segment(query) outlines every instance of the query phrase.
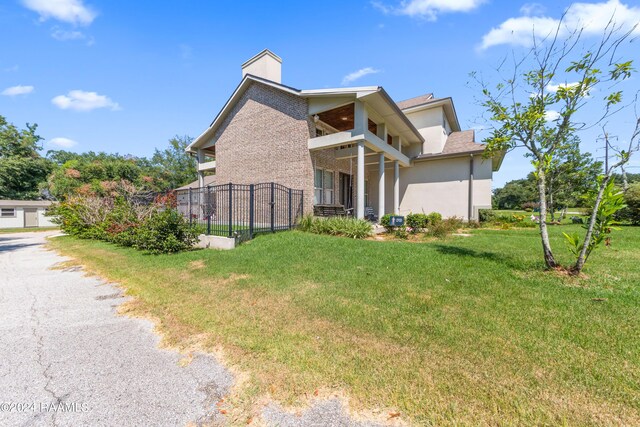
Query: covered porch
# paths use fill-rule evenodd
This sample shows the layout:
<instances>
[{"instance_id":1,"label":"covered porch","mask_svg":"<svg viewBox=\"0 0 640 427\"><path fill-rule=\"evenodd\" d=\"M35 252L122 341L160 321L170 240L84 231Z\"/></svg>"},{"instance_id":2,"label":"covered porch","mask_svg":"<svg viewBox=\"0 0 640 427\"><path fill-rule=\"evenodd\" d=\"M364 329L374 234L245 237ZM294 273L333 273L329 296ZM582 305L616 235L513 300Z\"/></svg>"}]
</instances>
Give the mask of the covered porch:
<instances>
[{"instance_id":1,"label":"covered porch","mask_svg":"<svg viewBox=\"0 0 640 427\"><path fill-rule=\"evenodd\" d=\"M412 143L421 142L421 136L397 109L393 102L384 98L377 90L355 98L339 97L329 101L325 98L310 99L310 114L315 125L315 135L307 141L312 156L330 155L334 159L336 164L348 162L348 171L340 170L339 177L325 175L335 173L338 167L333 170L321 170L314 165L314 173L315 191L314 204L326 205L327 199L337 206L343 205L345 210L358 218L370 218L374 216L379 220L384 214L398 214L400 203L400 168L411 167L411 161L408 155L403 152L409 150ZM333 186L334 194L330 197L324 197L328 187L322 183L330 180L338 184Z\"/></svg>"}]
</instances>

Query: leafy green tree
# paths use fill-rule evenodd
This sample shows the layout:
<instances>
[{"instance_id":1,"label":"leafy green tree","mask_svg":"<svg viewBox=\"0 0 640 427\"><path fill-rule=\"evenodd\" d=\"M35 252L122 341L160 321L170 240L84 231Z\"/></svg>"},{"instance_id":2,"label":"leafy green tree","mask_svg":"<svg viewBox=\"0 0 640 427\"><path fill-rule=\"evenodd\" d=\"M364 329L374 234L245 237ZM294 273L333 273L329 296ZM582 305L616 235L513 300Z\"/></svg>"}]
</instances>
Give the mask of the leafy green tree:
<instances>
[{"instance_id":1,"label":"leafy green tree","mask_svg":"<svg viewBox=\"0 0 640 427\"><path fill-rule=\"evenodd\" d=\"M622 101L622 93L615 84L629 78L633 73L632 61L618 61L617 48L629 39L632 30L620 35L620 30L611 19L600 41L590 48L580 43L581 30L577 29L564 38L560 36L566 25L563 18L558 25L555 34L544 40L533 39L533 48L520 60L515 60L513 69L503 70L505 76L501 82L491 86L472 73L482 90L482 102L495 126L489 137L485 141L487 145L485 155L490 156L519 147L523 147L534 168L540 206L540 219L539 224L544 261L548 268L554 268L558 266L551 247L547 225L548 200L547 175L559 157L559 153L573 134L586 126L581 123L576 114L586 106L594 104L603 111L600 121L611 115ZM608 182L601 182L582 250L572 271L577 274L581 271L586 259L585 255L591 240L599 205ZM558 80L572 83L553 85Z\"/></svg>"},{"instance_id":2,"label":"leafy green tree","mask_svg":"<svg viewBox=\"0 0 640 427\"><path fill-rule=\"evenodd\" d=\"M193 139L187 136L176 136L169 140L169 146L165 149L161 151L156 149L150 161L152 167L154 172L153 174L157 181L167 190L174 189L189 183L197 179L197 161L187 153L186 149Z\"/></svg>"},{"instance_id":3,"label":"leafy green tree","mask_svg":"<svg viewBox=\"0 0 640 427\"><path fill-rule=\"evenodd\" d=\"M591 193L596 189L598 176L602 173L602 162L595 161L590 153L582 153L579 145L581 140L574 136L558 149L555 157L550 163L546 174L547 202L551 220L555 220L555 212L560 209L580 205L587 195Z\"/></svg>"},{"instance_id":4,"label":"leafy green tree","mask_svg":"<svg viewBox=\"0 0 640 427\"><path fill-rule=\"evenodd\" d=\"M81 193L103 195L111 194L116 186L121 182L130 183L140 191L164 192L181 186L197 179L196 162L185 151L187 145L191 142L191 138L186 136L172 138L169 142L169 147L161 151L156 149L151 159L117 154L88 152L84 153L76 153L60 150L47 152L47 157L55 164L55 168L48 178L48 189L53 196L61 200L65 199L68 195Z\"/></svg>"},{"instance_id":5,"label":"leafy green tree","mask_svg":"<svg viewBox=\"0 0 640 427\"><path fill-rule=\"evenodd\" d=\"M141 189L153 189L153 179L146 174L146 170L141 165L141 161L134 157L117 154L98 153L90 152L78 154L61 151L48 152L49 159L55 159L57 166L48 178L48 189L53 196L60 200L64 199L69 195L78 193L104 195L110 194L119 183L123 182L132 184Z\"/></svg>"},{"instance_id":6,"label":"leafy green tree","mask_svg":"<svg viewBox=\"0 0 640 427\"><path fill-rule=\"evenodd\" d=\"M493 201L495 208L500 209L520 209L523 203L535 201L537 197L536 186L535 180L532 173L526 177L528 178L509 181L501 188L494 190Z\"/></svg>"},{"instance_id":7,"label":"leafy green tree","mask_svg":"<svg viewBox=\"0 0 640 427\"><path fill-rule=\"evenodd\" d=\"M38 152L42 148L39 144L41 137L36 134L37 125L26 124L26 129L19 129L12 124L7 122L4 117L0 115L0 198L24 200L40 198L39 187L46 179L52 168L51 162L40 156Z\"/></svg>"}]
</instances>

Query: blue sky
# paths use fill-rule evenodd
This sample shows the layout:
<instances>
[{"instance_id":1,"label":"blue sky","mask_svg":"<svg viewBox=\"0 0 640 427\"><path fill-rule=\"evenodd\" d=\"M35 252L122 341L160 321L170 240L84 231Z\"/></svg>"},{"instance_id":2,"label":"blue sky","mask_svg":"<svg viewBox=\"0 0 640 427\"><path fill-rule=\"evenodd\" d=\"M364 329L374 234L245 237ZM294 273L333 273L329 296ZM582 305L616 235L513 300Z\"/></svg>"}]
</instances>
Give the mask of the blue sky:
<instances>
[{"instance_id":1,"label":"blue sky","mask_svg":"<svg viewBox=\"0 0 640 427\"><path fill-rule=\"evenodd\" d=\"M143 2L92 0L6 0L0 4L0 38L4 40L0 64L0 114L17 125L37 123L46 149L94 150L148 156L175 134L197 136L205 129L241 79L240 64L266 47L283 57L283 83L303 89L357 85L382 85L396 101L433 91L437 97L452 96L463 128L483 127L482 110L474 101L478 90L468 87L469 73L476 70L491 79L495 67L509 51L525 52L521 45L530 34L532 22L538 29L554 22L571 3L567 1L545 1L537 3L490 0L409 0L294 2L229 2L167 1ZM626 26L640 21L640 3L631 1L606 0L580 3L571 15L597 18L614 9ZM519 151L509 153L500 172L495 175L494 187L527 174L531 167ZM609 121L609 131L624 140L630 135L634 116L630 110ZM595 151L599 128L583 132L584 148L602 157L603 151ZM637 41L620 52L628 58L638 59ZM637 76L621 87L631 93L640 89ZM638 157L631 172L640 172ZM586 111L586 122L598 111Z\"/></svg>"}]
</instances>

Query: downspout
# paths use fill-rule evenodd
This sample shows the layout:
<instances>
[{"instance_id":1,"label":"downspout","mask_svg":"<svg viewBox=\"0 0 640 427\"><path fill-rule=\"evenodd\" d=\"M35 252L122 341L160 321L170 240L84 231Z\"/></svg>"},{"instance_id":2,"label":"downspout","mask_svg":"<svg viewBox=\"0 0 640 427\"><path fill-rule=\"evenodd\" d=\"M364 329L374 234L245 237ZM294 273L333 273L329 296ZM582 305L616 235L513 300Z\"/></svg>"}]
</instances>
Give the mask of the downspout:
<instances>
[{"instance_id":1,"label":"downspout","mask_svg":"<svg viewBox=\"0 0 640 427\"><path fill-rule=\"evenodd\" d=\"M473 194L474 172L474 163L473 154L470 155L469 174L469 188L468 193L469 197L468 202L468 221L473 221Z\"/></svg>"}]
</instances>

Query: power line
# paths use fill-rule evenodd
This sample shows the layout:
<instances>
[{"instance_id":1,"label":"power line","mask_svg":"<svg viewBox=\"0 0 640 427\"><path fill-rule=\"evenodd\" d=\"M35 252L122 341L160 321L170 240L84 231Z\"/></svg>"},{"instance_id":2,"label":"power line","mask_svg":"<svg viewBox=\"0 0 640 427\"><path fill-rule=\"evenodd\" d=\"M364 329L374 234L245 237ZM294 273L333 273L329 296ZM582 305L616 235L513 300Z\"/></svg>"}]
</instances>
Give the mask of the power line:
<instances>
[{"instance_id":1,"label":"power line","mask_svg":"<svg viewBox=\"0 0 640 427\"><path fill-rule=\"evenodd\" d=\"M618 140L618 136L612 135L611 135L603 129L604 133L603 135L597 138L598 143L599 142L604 141L605 157L604 155L605 163L605 173L607 173L609 169L609 149L612 148L610 141L612 139Z\"/></svg>"}]
</instances>

